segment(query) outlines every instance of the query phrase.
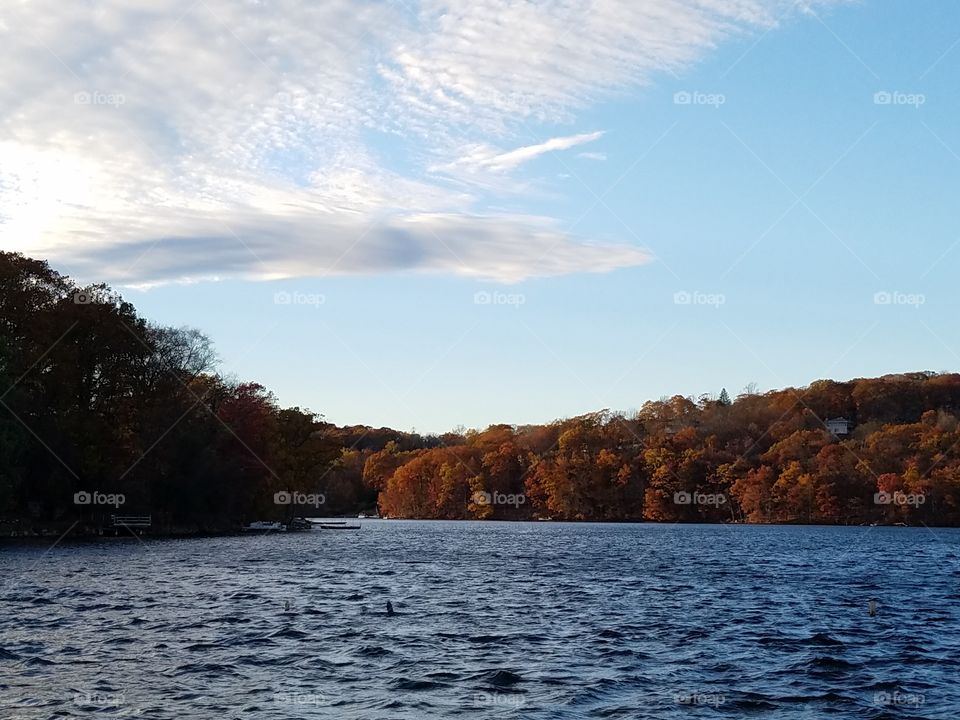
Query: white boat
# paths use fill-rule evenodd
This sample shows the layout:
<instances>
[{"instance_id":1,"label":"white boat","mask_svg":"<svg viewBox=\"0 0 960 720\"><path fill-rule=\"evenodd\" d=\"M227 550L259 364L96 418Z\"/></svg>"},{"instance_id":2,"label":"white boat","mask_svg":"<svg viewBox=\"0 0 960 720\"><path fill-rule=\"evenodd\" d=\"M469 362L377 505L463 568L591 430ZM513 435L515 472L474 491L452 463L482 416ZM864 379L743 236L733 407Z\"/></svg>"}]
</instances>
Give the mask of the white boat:
<instances>
[{"instance_id":1,"label":"white boat","mask_svg":"<svg viewBox=\"0 0 960 720\"><path fill-rule=\"evenodd\" d=\"M286 525L279 522L263 521L255 521L241 529L245 531L264 531L285 532L287 529Z\"/></svg>"},{"instance_id":2,"label":"white boat","mask_svg":"<svg viewBox=\"0 0 960 720\"><path fill-rule=\"evenodd\" d=\"M324 530L355 530L360 529L361 525L359 524L351 525L345 520L330 519L312 518L308 518L307 521Z\"/></svg>"}]
</instances>

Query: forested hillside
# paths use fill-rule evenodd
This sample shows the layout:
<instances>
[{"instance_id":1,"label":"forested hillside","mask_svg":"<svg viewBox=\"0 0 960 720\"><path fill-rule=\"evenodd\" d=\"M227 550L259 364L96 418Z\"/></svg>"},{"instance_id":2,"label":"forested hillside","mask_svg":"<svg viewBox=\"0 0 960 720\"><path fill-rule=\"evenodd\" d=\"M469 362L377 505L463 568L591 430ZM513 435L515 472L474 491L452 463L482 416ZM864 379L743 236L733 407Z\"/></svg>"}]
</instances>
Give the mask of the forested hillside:
<instances>
[{"instance_id":1,"label":"forested hillside","mask_svg":"<svg viewBox=\"0 0 960 720\"><path fill-rule=\"evenodd\" d=\"M216 373L217 360L210 341L197 330L153 325L107 286L79 287L43 262L0 252L0 531L75 527L75 532L96 527L120 505L97 503L105 496L122 497L124 513L150 513L161 531L222 531L255 519L280 519L297 514L339 514L378 509L389 517L515 519L960 524L960 375L923 372L844 382L818 381L805 388L692 399L679 396L646 403L634 417L604 411L540 426L493 426L484 430L425 436L382 428L336 427L306 409L280 407L268 390L254 382L231 382ZM277 502L277 494L298 492L323 497L322 506L301 508ZM849 434L832 435L824 421L845 418Z\"/></svg>"},{"instance_id":2,"label":"forested hillside","mask_svg":"<svg viewBox=\"0 0 960 720\"><path fill-rule=\"evenodd\" d=\"M479 433L468 432L459 445L406 453L389 447L370 456L364 477L381 491L380 506L387 514L404 517L546 517L569 520L741 521L749 522L957 524L960 520L960 374L917 373L841 383L824 380L802 389L740 395L733 402L703 398L697 401L679 396L645 404L635 417L602 412L535 427L496 426ZM822 420L840 415L853 421L848 437L833 437ZM523 503L470 502L476 493L526 496Z\"/></svg>"}]
</instances>

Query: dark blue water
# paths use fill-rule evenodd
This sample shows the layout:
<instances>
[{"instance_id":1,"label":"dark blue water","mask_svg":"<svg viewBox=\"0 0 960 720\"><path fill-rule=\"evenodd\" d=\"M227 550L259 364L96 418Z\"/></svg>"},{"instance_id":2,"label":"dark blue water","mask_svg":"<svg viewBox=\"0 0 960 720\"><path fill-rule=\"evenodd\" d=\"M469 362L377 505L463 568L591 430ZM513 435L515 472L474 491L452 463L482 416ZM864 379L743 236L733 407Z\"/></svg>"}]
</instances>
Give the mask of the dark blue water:
<instances>
[{"instance_id":1,"label":"dark blue water","mask_svg":"<svg viewBox=\"0 0 960 720\"><path fill-rule=\"evenodd\" d=\"M360 531L165 541L113 540L68 544L0 545L0 718L138 717L176 720L224 718L742 718L960 718L960 531L942 529L383 522L366 522ZM866 611L871 597L879 601L876 617ZM397 614L385 615L386 599L391 599Z\"/></svg>"}]
</instances>

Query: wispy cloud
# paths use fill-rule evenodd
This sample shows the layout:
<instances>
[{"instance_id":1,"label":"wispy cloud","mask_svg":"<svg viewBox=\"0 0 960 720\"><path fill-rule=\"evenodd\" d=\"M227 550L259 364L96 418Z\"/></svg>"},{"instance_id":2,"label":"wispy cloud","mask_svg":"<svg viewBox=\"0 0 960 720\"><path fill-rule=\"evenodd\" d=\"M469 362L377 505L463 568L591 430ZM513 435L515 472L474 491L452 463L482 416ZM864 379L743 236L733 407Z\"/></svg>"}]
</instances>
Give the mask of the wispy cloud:
<instances>
[{"instance_id":1,"label":"wispy cloud","mask_svg":"<svg viewBox=\"0 0 960 720\"><path fill-rule=\"evenodd\" d=\"M596 140L603 135L602 131L593 132L562 137L551 138L543 142L518 148L508 151L504 151L485 145L474 146L467 149L464 155L451 163L431 167L432 171L448 171L463 170L469 172L505 173L515 169L522 164L531 161L544 154L567 149Z\"/></svg>"},{"instance_id":2,"label":"wispy cloud","mask_svg":"<svg viewBox=\"0 0 960 720\"><path fill-rule=\"evenodd\" d=\"M607 161L607 154L600 152L582 152L577 154L578 158L597 161Z\"/></svg>"},{"instance_id":3,"label":"wispy cloud","mask_svg":"<svg viewBox=\"0 0 960 720\"><path fill-rule=\"evenodd\" d=\"M37 0L5 5L0 31L0 245L89 270L91 277L133 283L196 278L409 270L443 271L505 279L637 265L648 257L637 247L599 244L560 232L556 221L533 214L496 212L488 201L485 177L502 176L547 152L567 149L600 137L592 131L530 144L528 127L572 121L577 111L613 90L646 81L655 73L689 64L728 35L772 24L787 0L421 0L410 12L404 4L354 0L251 2L114 0L96 5ZM419 161L397 168L385 144ZM428 172L437 167L458 168L457 177Z\"/></svg>"},{"instance_id":4,"label":"wispy cloud","mask_svg":"<svg viewBox=\"0 0 960 720\"><path fill-rule=\"evenodd\" d=\"M575 111L607 96L614 89L649 83L656 74L682 71L727 38L758 28L771 28L795 11L796 0L531 0L432 0L420 3L415 32L398 44L379 66L380 74L395 88L397 112L426 133L436 134L437 118L484 128L489 134L507 134L519 124L537 121L553 122L572 119ZM837 0L806 0L809 5L823 5Z\"/></svg>"}]
</instances>

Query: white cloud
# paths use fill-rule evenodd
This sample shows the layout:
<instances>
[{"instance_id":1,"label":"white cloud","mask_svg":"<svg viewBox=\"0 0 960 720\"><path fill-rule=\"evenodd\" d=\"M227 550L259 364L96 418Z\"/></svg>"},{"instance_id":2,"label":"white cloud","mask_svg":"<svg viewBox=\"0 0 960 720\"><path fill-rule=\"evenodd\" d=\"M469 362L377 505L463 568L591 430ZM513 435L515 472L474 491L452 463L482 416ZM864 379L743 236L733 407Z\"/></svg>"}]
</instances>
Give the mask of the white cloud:
<instances>
[{"instance_id":1,"label":"white cloud","mask_svg":"<svg viewBox=\"0 0 960 720\"><path fill-rule=\"evenodd\" d=\"M578 158L597 161L606 161L607 157L606 153L598 152L582 152L577 154Z\"/></svg>"},{"instance_id":2,"label":"white cloud","mask_svg":"<svg viewBox=\"0 0 960 720\"><path fill-rule=\"evenodd\" d=\"M134 283L207 277L259 277L416 269L508 279L630 266L646 261L646 254L632 246L597 245L562 232L557 222L531 214L494 212L483 197L492 175L502 175L543 154L591 141L599 133L579 133L524 146L539 121L562 122L602 96L691 62L729 34L772 24L787 0L420 0L413 13L402 4L355 0L275 0L103 0L94 4L35 0L5 4L0 31L0 245L88 271L87 278ZM446 177L429 172L443 167L457 169ZM393 149L412 162L395 163Z\"/></svg>"}]
</instances>

